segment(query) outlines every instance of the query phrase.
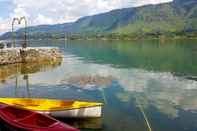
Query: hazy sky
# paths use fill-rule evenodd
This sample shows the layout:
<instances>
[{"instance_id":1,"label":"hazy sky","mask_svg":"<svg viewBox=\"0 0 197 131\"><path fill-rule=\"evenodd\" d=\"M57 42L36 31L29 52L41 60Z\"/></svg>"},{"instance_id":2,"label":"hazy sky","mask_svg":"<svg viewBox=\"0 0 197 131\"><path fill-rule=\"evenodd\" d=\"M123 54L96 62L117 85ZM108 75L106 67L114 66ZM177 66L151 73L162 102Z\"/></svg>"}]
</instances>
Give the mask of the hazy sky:
<instances>
[{"instance_id":1,"label":"hazy sky","mask_svg":"<svg viewBox=\"0 0 197 131\"><path fill-rule=\"evenodd\" d=\"M11 21L13 17L27 16L25 17L27 17L29 21L29 25L50 24L58 23L62 23L66 22L73 21L83 16L95 14L108 11L114 9L126 7L130 7L143 5L148 4L155 4L159 3L173 1L171 0L0 0L0 33L11 30L10 29Z\"/></svg>"}]
</instances>

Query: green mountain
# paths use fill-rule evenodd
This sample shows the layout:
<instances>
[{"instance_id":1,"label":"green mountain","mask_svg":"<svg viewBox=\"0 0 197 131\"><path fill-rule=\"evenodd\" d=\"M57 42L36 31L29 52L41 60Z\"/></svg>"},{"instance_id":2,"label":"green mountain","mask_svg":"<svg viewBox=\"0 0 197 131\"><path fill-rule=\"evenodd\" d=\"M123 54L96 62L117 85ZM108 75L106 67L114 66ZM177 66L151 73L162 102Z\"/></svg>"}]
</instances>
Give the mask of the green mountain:
<instances>
[{"instance_id":1,"label":"green mountain","mask_svg":"<svg viewBox=\"0 0 197 131\"><path fill-rule=\"evenodd\" d=\"M47 37L63 37L67 34L73 35L73 34L81 36L94 36L92 35L98 36L102 35L111 37L116 36L125 36L129 37L134 36L134 37L139 36L139 37L144 36L155 36L157 37L162 35L169 36L185 35L190 36L197 36L197 0L174 0L173 2L154 5L147 5L139 7L129 8L114 10L109 12L96 15L83 17L72 23L59 24L55 25L45 25L29 27L27 28L29 36L32 38ZM10 38L10 32L1 35L0 39L6 39ZM21 37L25 29L19 29L17 32L17 37Z\"/></svg>"},{"instance_id":2,"label":"green mountain","mask_svg":"<svg viewBox=\"0 0 197 131\"><path fill-rule=\"evenodd\" d=\"M132 20L129 24L116 29L115 30L114 32L122 34L143 34L148 35L146 34L152 35L152 34L156 35L160 35L164 34L169 35L179 35L187 33L192 33L190 32L196 33L197 29L197 1L195 0L175 0L174 2L170 3L163 4L157 5L152 5L136 8L135 12L135 19Z\"/></svg>"}]
</instances>

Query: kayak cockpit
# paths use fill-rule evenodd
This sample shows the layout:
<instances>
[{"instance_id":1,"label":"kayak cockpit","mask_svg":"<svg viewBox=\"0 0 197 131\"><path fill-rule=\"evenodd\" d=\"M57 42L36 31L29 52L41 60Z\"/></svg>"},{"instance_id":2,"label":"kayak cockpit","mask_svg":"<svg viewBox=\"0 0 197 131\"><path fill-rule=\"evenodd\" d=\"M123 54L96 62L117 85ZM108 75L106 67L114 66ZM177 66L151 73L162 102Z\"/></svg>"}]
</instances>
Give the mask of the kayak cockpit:
<instances>
[{"instance_id":1,"label":"kayak cockpit","mask_svg":"<svg viewBox=\"0 0 197 131\"><path fill-rule=\"evenodd\" d=\"M58 122L52 119L49 119L46 117L40 114L35 114L33 115L29 116L31 117L25 117L27 118L18 121L19 123L27 125L32 125L30 126L37 128L35 127L39 128L50 127L57 123Z\"/></svg>"},{"instance_id":2,"label":"kayak cockpit","mask_svg":"<svg viewBox=\"0 0 197 131\"><path fill-rule=\"evenodd\" d=\"M57 123L57 121L53 119L49 119L49 118L43 115L36 113L32 112L28 110L19 109L14 107L9 106L7 107L2 108L0 113L1 115L4 119L5 120L11 122L16 122L22 126L24 127L33 128L39 128L50 127Z\"/></svg>"},{"instance_id":3,"label":"kayak cockpit","mask_svg":"<svg viewBox=\"0 0 197 131\"><path fill-rule=\"evenodd\" d=\"M31 112L24 110L20 110L16 108L10 107L6 107L2 109L1 108L1 113L4 117L8 118L13 121L18 121L18 120L26 118L28 116L32 115L32 112Z\"/></svg>"},{"instance_id":4,"label":"kayak cockpit","mask_svg":"<svg viewBox=\"0 0 197 131\"><path fill-rule=\"evenodd\" d=\"M9 130L10 131L15 130L19 130L36 131L79 131L79 130L72 127L53 118L52 117L29 110L24 109L17 107L11 106L6 104L0 103L0 121L3 126L0 127L0 131L2 127L4 131L5 130Z\"/></svg>"}]
</instances>

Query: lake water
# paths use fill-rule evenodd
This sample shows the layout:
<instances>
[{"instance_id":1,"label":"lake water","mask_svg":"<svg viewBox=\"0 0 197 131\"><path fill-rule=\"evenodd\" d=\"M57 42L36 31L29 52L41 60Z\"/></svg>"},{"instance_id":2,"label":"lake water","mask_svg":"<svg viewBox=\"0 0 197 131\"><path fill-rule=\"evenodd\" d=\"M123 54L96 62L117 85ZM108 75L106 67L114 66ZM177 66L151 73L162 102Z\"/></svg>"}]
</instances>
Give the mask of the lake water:
<instances>
[{"instance_id":1,"label":"lake water","mask_svg":"<svg viewBox=\"0 0 197 131\"><path fill-rule=\"evenodd\" d=\"M82 131L171 131L197 131L197 40L155 41L157 40L137 41L70 41L58 40L54 41L46 40L30 41L30 46L56 46L60 48L64 55L63 61L58 63L32 64L20 64L5 66L0 66L0 97L26 97L47 98L81 100L96 101L105 103L103 110L103 117L100 119L78 120L71 120L65 119L64 121L74 126L82 129Z\"/></svg>"}]
</instances>

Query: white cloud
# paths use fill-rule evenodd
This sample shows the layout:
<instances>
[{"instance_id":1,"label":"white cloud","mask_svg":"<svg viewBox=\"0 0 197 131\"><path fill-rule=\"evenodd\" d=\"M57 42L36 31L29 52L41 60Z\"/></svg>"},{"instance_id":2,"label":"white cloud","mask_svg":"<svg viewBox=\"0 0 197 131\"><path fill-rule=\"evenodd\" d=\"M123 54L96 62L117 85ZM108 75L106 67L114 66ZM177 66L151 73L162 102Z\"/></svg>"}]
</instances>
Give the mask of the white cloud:
<instances>
[{"instance_id":1,"label":"white cloud","mask_svg":"<svg viewBox=\"0 0 197 131\"><path fill-rule=\"evenodd\" d=\"M14 17L18 17L25 16L27 17L29 21L28 23L29 25L48 24L61 23L66 22L73 21L79 18L80 17L95 14L109 11L113 9L130 7L134 6L138 6L146 4L155 4L163 2L168 2L173 0L14 0L12 1L15 7L12 12L9 13L9 20L10 20ZM0 33L1 32L7 28L2 23L1 25L1 29Z\"/></svg>"},{"instance_id":2,"label":"white cloud","mask_svg":"<svg viewBox=\"0 0 197 131\"><path fill-rule=\"evenodd\" d=\"M174 0L130 0L133 2L131 2L133 6L139 6L147 4L156 4L168 2L172 1Z\"/></svg>"},{"instance_id":3,"label":"white cloud","mask_svg":"<svg viewBox=\"0 0 197 131\"><path fill-rule=\"evenodd\" d=\"M10 14L10 15L11 18L15 17L28 16L29 16L29 13L28 15L25 9L26 8L20 7L20 6L19 4L14 10L13 13Z\"/></svg>"},{"instance_id":4,"label":"white cloud","mask_svg":"<svg viewBox=\"0 0 197 131\"><path fill-rule=\"evenodd\" d=\"M167 2L172 0L79 0L55 0L27 0L14 0L14 4L16 5L16 9L14 11L15 14L28 15L32 18L33 17L34 19L38 17L37 14L42 15L48 18L54 19L54 22L58 23L63 21L61 20L68 21L72 21L77 19L78 18L83 16L95 14L108 11L114 9L126 7L137 6L147 4L156 4L162 2Z\"/></svg>"},{"instance_id":5,"label":"white cloud","mask_svg":"<svg viewBox=\"0 0 197 131\"><path fill-rule=\"evenodd\" d=\"M0 34L6 31L10 31L11 29L11 24L9 19L2 19L0 16Z\"/></svg>"},{"instance_id":6,"label":"white cloud","mask_svg":"<svg viewBox=\"0 0 197 131\"><path fill-rule=\"evenodd\" d=\"M37 18L35 19L33 23L37 24L35 23L42 24L51 24L55 23L53 20L53 19L47 17L41 14L38 14Z\"/></svg>"}]
</instances>

